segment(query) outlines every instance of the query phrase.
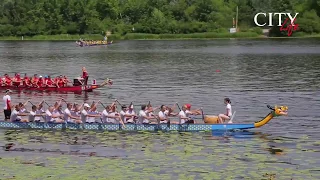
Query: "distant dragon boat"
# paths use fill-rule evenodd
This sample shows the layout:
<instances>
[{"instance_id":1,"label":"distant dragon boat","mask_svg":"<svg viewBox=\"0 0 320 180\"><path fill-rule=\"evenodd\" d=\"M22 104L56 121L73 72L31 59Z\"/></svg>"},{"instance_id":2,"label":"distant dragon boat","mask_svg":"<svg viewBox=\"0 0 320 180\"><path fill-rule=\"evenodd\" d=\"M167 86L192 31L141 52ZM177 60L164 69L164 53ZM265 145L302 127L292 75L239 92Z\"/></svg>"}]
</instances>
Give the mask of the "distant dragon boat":
<instances>
[{"instance_id":1,"label":"distant dragon boat","mask_svg":"<svg viewBox=\"0 0 320 180\"><path fill-rule=\"evenodd\" d=\"M69 92L80 92L84 91L87 92L91 92L95 89L97 89L105 86L106 85L112 85L113 83L111 79L108 79L104 81L104 82L100 84L82 85L79 83L78 79L74 79L74 82L72 86L54 87L43 87L25 86L0 86L0 89L8 89L21 91L19 90L38 91L50 91Z\"/></svg>"},{"instance_id":2,"label":"distant dragon boat","mask_svg":"<svg viewBox=\"0 0 320 180\"><path fill-rule=\"evenodd\" d=\"M10 122L0 121L0 128L17 129L32 129L55 130L63 130L67 129L74 130L84 130L107 131L171 131L190 132L201 131L238 130L242 130L262 127L266 124L272 119L277 116L282 116L287 115L288 106L275 106L275 108L268 106L268 108L272 110L266 117L261 120L254 123L244 124L216 124L216 116L207 116L203 115L204 124L169 124L171 123L163 124L125 124L125 128L122 124L115 124L93 123L76 124L74 123L57 123L35 122L24 123L20 122Z\"/></svg>"},{"instance_id":3,"label":"distant dragon boat","mask_svg":"<svg viewBox=\"0 0 320 180\"><path fill-rule=\"evenodd\" d=\"M105 41L101 41L89 40L85 40L87 41L81 40L83 41L76 41L76 44L81 47L88 46L101 46L110 45L114 42L112 41L109 42Z\"/></svg>"}]
</instances>

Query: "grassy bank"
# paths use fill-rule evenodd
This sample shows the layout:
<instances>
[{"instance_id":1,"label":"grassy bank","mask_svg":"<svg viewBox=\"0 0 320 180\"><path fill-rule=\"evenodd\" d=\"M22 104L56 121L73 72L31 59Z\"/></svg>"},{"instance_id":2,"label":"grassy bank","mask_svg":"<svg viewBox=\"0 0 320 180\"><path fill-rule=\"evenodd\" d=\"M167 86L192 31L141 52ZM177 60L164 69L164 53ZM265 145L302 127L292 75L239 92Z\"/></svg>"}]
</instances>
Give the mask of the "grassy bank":
<instances>
[{"instance_id":1,"label":"grassy bank","mask_svg":"<svg viewBox=\"0 0 320 180\"><path fill-rule=\"evenodd\" d=\"M99 34L94 34L76 35L62 34L60 35L38 35L30 37L31 36L18 36L20 37L12 36L8 37L0 36L0 40L33 40L38 41L45 40L43 41L49 40L51 41L58 40L56 41L65 40L75 41L80 39L80 38L84 39L97 40L102 40L103 38L103 36ZM121 38L116 36L116 35L113 35L112 38L114 39L118 39Z\"/></svg>"},{"instance_id":2,"label":"grassy bank","mask_svg":"<svg viewBox=\"0 0 320 180\"><path fill-rule=\"evenodd\" d=\"M220 33L208 32L206 33L202 33L180 34L156 34L134 33L128 33L123 36L118 34L114 34L108 37L109 40L157 40L190 39L212 39L235 38L268 38L264 36L254 32L240 32L231 34L227 32L225 33ZM60 35L38 35L30 37L26 36L23 37L23 40L29 40L42 41L40 40L49 41L47 40L54 41L54 40L61 41L68 41L66 40L75 41L81 38L89 40L102 40L103 36L99 34L74 35L62 34ZM301 38L316 37L320 37L320 34L306 34L301 32L293 33L293 36L289 38ZM13 37L15 36L6 37L0 36L0 40L22 40L22 37ZM287 38L289 37L270 37L273 38Z\"/></svg>"}]
</instances>

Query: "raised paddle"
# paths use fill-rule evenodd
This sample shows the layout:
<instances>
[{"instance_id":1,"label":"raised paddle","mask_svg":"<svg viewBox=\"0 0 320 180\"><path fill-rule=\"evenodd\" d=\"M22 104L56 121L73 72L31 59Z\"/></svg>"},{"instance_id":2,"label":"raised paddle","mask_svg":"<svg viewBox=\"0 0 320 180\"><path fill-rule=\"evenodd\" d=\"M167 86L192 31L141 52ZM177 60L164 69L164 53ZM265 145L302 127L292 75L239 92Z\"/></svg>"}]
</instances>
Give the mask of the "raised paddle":
<instances>
[{"instance_id":1,"label":"raised paddle","mask_svg":"<svg viewBox=\"0 0 320 180\"><path fill-rule=\"evenodd\" d=\"M176 104L178 107L179 111L181 111L181 109L177 101Z\"/></svg>"},{"instance_id":2,"label":"raised paddle","mask_svg":"<svg viewBox=\"0 0 320 180\"><path fill-rule=\"evenodd\" d=\"M200 109L201 111L202 117L203 123L204 121L204 114L202 106Z\"/></svg>"},{"instance_id":3,"label":"raised paddle","mask_svg":"<svg viewBox=\"0 0 320 180\"><path fill-rule=\"evenodd\" d=\"M100 101L98 101L102 106L104 109L106 108L102 102ZM102 118L101 116L100 119L101 123L103 123Z\"/></svg>"},{"instance_id":4,"label":"raised paddle","mask_svg":"<svg viewBox=\"0 0 320 180\"><path fill-rule=\"evenodd\" d=\"M47 106L50 107L50 105L45 101L44 101Z\"/></svg>"},{"instance_id":5,"label":"raised paddle","mask_svg":"<svg viewBox=\"0 0 320 180\"><path fill-rule=\"evenodd\" d=\"M119 102L118 103L121 107L122 105L116 98L115 102Z\"/></svg>"}]
</instances>

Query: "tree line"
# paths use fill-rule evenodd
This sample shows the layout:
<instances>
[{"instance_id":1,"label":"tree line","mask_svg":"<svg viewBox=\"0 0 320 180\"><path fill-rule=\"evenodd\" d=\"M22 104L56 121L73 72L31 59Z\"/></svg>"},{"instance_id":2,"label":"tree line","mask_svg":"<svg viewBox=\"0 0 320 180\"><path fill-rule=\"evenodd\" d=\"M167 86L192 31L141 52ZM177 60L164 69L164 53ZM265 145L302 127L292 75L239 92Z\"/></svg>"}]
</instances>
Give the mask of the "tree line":
<instances>
[{"instance_id":1,"label":"tree line","mask_svg":"<svg viewBox=\"0 0 320 180\"><path fill-rule=\"evenodd\" d=\"M227 32L233 25L233 21L236 17L236 10L238 6L238 26L240 31L246 31L252 28L257 28L253 20L254 15L259 12L299 12L295 23L299 24L299 32L311 34L320 32L320 0L1 0L0 5L0 36L23 36L69 34L103 34L107 31L117 34L123 35L127 33L177 34L197 33L206 32ZM275 36L285 35L276 28L272 31ZM259 22L268 21L268 18L261 18L264 16L259 16ZM274 21L277 22L277 17L274 17Z\"/></svg>"}]
</instances>

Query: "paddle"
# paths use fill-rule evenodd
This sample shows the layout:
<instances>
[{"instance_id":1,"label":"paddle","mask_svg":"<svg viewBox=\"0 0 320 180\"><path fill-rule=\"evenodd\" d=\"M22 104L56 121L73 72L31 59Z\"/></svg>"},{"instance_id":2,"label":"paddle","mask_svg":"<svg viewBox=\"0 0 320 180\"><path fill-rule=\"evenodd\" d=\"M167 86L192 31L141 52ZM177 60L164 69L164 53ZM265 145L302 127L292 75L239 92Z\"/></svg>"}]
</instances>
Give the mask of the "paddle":
<instances>
[{"instance_id":1,"label":"paddle","mask_svg":"<svg viewBox=\"0 0 320 180\"><path fill-rule=\"evenodd\" d=\"M204 114L202 106L200 109L201 111L202 117L203 122L204 120Z\"/></svg>"},{"instance_id":2,"label":"paddle","mask_svg":"<svg viewBox=\"0 0 320 180\"><path fill-rule=\"evenodd\" d=\"M47 106L50 107L50 105L45 101L44 101Z\"/></svg>"},{"instance_id":3,"label":"paddle","mask_svg":"<svg viewBox=\"0 0 320 180\"><path fill-rule=\"evenodd\" d=\"M177 101L176 104L178 107L179 111L181 111L181 109Z\"/></svg>"},{"instance_id":4,"label":"paddle","mask_svg":"<svg viewBox=\"0 0 320 180\"><path fill-rule=\"evenodd\" d=\"M121 107L122 105L116 98L115 102L119 102L118 103Z\"/></svg>"},{"instance_id":5,"label":"paddle","mask_svg":"<svg viewBox=\"0 0 320 180\"><path fill-rule=\"evenodd\" d=\"M104 105L101 101L98 101L102 106L105 110L106 108ZM101 116L100 120L103 125L103 123L102 118Z\"/></svg>"}]
</instances>

